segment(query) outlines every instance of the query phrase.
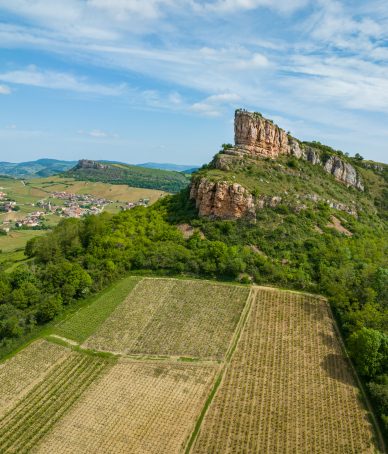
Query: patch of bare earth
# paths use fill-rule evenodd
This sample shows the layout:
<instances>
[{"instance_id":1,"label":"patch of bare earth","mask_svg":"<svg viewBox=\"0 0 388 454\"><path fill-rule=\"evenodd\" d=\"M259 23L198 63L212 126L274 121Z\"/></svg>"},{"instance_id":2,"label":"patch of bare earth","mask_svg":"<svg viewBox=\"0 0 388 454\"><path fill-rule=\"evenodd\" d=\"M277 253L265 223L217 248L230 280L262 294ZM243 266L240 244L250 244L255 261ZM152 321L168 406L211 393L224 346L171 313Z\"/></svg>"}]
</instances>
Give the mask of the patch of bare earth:
<instances>
[{"instance_id":1,"label":"patch of bare earth","mask_svg":"<svg viewBox=\"0 0 388 454\"><path fill-rule=\"evenodd\" d=\"M343 234L350 237L353 236L352 232L351 232L342 225L340 220L334 216L331 216L331 222L327 224L327 227L334 229Z\"/></svg>"},{"instance_id":2,"label":"patch of bare earth","mask_svg":"<svg viewBox=\"0 0 388 454\"><path fill-rule=\"evenodd\" d=\"M178 230L180 231L185 239L189 239L190 238L197 232L199 233L201 239L205 239L205 235L203 233L200 229L197 229L186 223L181 224L177 225Z\"/></svg>"}]
</instances>

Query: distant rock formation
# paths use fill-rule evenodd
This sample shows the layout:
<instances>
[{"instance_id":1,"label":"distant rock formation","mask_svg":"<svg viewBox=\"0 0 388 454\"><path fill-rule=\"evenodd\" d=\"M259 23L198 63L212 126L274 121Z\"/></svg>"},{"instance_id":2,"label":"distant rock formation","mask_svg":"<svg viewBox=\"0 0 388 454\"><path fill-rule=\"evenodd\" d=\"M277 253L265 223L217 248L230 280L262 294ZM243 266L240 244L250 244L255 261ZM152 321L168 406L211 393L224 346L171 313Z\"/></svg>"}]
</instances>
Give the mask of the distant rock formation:
<instances>
[{"instance_id":1,"label":"distant rock formation","mask_svg":"<svg viewBox=\"0 0 388 454\"><path fill-rule=\"evenodd\" d=\"M80 159L78 163L75 168L78 169L106 169L109 167L108 166L96 161L84 159Z\"/></svg>"}]
</instances>

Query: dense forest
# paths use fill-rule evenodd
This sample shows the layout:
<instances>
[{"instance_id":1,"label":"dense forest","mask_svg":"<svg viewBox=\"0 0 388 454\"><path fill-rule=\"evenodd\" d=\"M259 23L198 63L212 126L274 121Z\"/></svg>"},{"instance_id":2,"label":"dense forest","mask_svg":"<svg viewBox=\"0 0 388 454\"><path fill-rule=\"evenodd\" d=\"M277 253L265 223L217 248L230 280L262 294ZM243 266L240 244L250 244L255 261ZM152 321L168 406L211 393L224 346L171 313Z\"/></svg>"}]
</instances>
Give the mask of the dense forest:
<instances>
[{"instance_id":1,"label":"dense forest","mask_svg":"<svg viewBox=\"0 0 388 454\"><path fill-rule=\"evenodd\" d=\"M85 168L77 166L61 175L65 177L70 177L84 181L94 181L113 184L126 184L133 187L155 189L173 193L178 192L187 186L189 182L189 178L183 173L174 171L134 166L125 164L109 163L104 162L104 168Z\"/></svg>"},{"instance_id":2,"label":"dense forest","mask_svg":"<svg viewBox=\"0 0 388 454\"><path fill-rule=\"evenodd\" d=\"M6 273L0 271L0 336L3 355L14 348L24 337L52 319L76 301L101 290L121 276L135 271L139 272L194 276L251 283L266 284L323 294L327 296L338 320L350 353L359 372L364 381L387 433L388 427L388 273L387 255L388 243L386 222L382 216L360 213L358 218L342 212L341 219L353 236L347 236L328 226L331 216L336 212L323 202L297 213L286 205L263 209L258 212L256 222L199 219L186 190L176 195L164 198L150 208L140 207L114 215L106 213L81 219L64 219L54 230L43 237L36 237L28 242L25 253L29 259L26 264ZM188 227L189 234L183 235L179 225Z\"/></svg>"}]
</instances>

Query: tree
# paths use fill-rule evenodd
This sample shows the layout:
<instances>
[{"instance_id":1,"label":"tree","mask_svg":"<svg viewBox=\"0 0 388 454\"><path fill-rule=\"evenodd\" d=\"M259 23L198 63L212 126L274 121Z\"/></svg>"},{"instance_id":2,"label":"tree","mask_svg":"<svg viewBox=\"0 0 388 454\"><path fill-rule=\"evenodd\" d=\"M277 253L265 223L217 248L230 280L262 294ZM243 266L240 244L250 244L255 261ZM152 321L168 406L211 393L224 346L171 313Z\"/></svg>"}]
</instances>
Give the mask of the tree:
<instances>
[{"instance_id":1,"label":"tree","mask_svg":"<svg viewBox=\"0 0 388 454\"><path fill-rule=\"evenodd\" d=\"M371 378L377 375L381 370L384 357L382 350L385 346L385 337L383 333L374 329L364 327L350 335L348 342L348 346L350 355L354 361L360 373L366 377Z\"/></svg>"},{"instance_id":2,"label":"tree","mask_svg":"<svg viewBox=\"0 0 388 454\"><path fill-rule=\"evenodd\" d=\"M363 156L362 156L358 153L356 153L354 157L356 160L361 161L364 159Z\"/></svg>"}]
</instances>

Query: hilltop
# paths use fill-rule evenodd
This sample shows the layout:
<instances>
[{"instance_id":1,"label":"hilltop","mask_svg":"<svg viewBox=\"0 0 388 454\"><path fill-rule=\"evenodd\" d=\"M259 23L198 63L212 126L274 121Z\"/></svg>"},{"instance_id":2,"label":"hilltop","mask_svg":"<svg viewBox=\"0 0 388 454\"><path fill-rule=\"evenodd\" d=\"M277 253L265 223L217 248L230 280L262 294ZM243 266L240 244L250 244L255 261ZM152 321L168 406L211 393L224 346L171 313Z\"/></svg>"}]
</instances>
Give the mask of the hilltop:
<instances>
[{"instance_id":1,"label":"hilltop","mask_svg":"<svg viewBox=\"0 0 388 454\"><path fill-rule=\"evenodd\" d=\"M267 207L275 208L280 205L286 205L297 212L323 202L336 209L356 216L361 211L375 214L377 210L385 207L388 166L380 163L364 162L361 157L351 158L340 151L316 142L301 142L260 114L237 109L235 116L235 145L224 144L223 148L214 158L211 163L195 174L191 186L190 198L194 200L201 216L205 216L222 219L248 218L255 219L257 211Z\"/></svg>"},{"instance_id":2,"label":"hilltop","mask_svg":"<svg viewBox=\"0 0 388 454\"><path fill-rule=\"evenodd\" d=\"M11 176L17 178L28 178L45 177L58 174L70 169L76 164L76 161L68 161L44 158L32 161L18 163L4 162L0 162L0 175Z\"/></svg>"},{"instance_id":3,"label":"hilltop","mask_svg":"<svg viewBox=\"0 0 388 454\"><path fill-rule=\"evenodd\" d=\"M67 177L71 177L79 180L101 182L113 184L126 184L133 187L153 189L156 189L168 192L178 192L188 186L189 180L185 174L179 172L173 171L150 168L145 168L128 164L112 163L105 161L95 161L83 159L78 162L76 166L69 170L63 175Z\"/></svg>"}]
</instances>

